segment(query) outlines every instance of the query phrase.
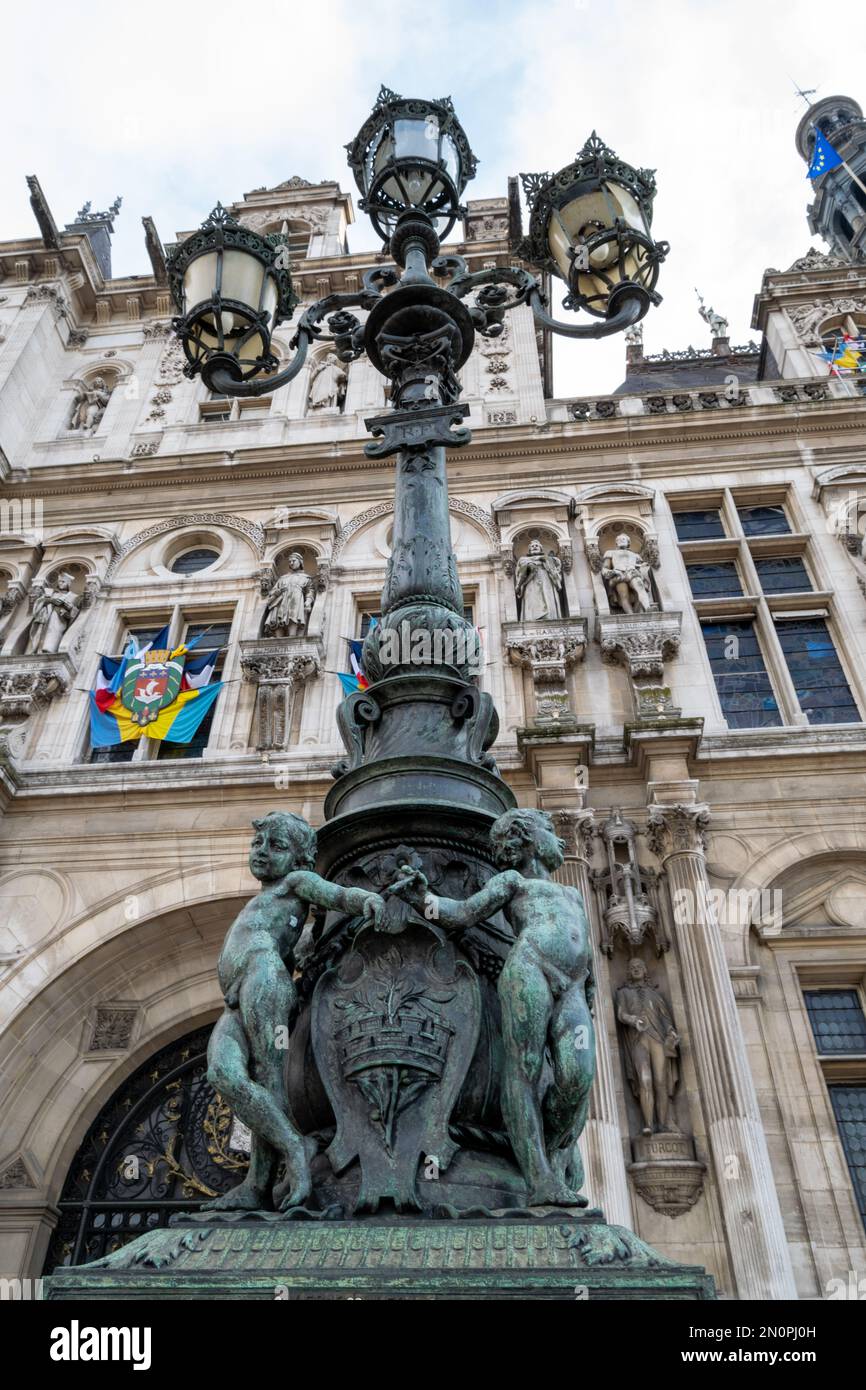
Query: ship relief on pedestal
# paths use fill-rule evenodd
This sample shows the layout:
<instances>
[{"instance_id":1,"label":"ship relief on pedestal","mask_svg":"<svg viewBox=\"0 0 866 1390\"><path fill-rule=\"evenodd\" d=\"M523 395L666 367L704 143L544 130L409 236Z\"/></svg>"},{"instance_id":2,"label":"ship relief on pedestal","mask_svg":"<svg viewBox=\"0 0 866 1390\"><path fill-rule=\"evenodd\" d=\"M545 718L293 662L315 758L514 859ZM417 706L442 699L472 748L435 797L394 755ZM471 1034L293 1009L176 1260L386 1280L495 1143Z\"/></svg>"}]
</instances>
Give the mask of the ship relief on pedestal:
<instances>
[{"instance_id":1,"label":"ship relief on pedestal","mask_svg":"<svg viewBox=\"0 0 866 1390\"><path fill-rule=\"evenodd\" d=\"M394 920L381 932L361 932L340 964L320 977L313 997L313 1052L336 1119L336 1134L326 1153L336 1174L359 1159L361 1183L354 1210L376 1211L381 1199L390 1199L399 1210L421 1207L416 1187L420 1162L433 1162L437 1174L447 1168L458 1147L449 1134L449 1120L475 1050L480 1024L480 997L477 977L432 924L424 924L401 903L392 899Z\"/></svg>"}]
</instances>

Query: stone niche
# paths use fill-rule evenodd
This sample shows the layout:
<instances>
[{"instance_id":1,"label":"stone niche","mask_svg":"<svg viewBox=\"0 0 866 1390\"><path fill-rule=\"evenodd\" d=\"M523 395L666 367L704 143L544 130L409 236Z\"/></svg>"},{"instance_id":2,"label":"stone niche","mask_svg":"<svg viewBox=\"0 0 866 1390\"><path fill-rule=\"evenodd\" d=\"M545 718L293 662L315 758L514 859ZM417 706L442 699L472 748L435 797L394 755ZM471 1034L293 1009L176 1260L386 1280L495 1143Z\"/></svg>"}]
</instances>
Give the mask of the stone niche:
<instances>
[{"instance_id":1,"label":"stone niche","mask_svg":"<svg viewBox=\"0 0 866 1390\"><path fill-rule=\"evenodd\" d=\"M501 603L503 643L509 662L528 671L532 689L532 707L527 720L527 726L560 727L575 725L575 718L568 686L568 670L586 654L586 620L580 616L573 574L573 548L570 526L574 501L565 493L544 489L508 492L496 500L493 508L500 530Z\"/></svg>"},{"instance_id":2,"label":"stone niche","mask_svg":"<svg viewBox=\"0 0 866 1390\"><path fill-rule=\"evenodd\" d=\"M577 499L579 523L591 572L596 613L596 635L605 662L622 665L628 674L637 721L680 717L681 711L674 705L665 675L665 663L676 655L679 647L682 613L671 611L660 575L661 556L652 517L655 497L653 489L637 484L597 485L584 489Z\"/></svg>"},{"instance_id":3,"label":"stone niche","mask_svg":"<svg viewBox=\"0 0 866 1390\"><path fill-rule=\"evenodd\" d=\"M257 623L259 636L241 642L241 666L244 678L257 687L251 741L260 752L281 751L289 745L298 695L308 681L320 675L324 665L325 594L328 586L334 541L339 532L339 521L332 511L279 506L265 526L265 547L260 570L261 606Z\"/></svg>"},{"instance_id":4,"label":"stone niche","mask_svg":"<svg viewBox=\"0 0 866 1390\"><path fill-rule=\"evenodd\" d=\"M89 611L100 594L104 574L117 546L112 533L103 528L88 530L70 527L36 543L26 537L9 539L0 549L0 721L3 726L20 725L53 700L67 693L77 672L89 619Z\"/></svg>"}]
</instances>

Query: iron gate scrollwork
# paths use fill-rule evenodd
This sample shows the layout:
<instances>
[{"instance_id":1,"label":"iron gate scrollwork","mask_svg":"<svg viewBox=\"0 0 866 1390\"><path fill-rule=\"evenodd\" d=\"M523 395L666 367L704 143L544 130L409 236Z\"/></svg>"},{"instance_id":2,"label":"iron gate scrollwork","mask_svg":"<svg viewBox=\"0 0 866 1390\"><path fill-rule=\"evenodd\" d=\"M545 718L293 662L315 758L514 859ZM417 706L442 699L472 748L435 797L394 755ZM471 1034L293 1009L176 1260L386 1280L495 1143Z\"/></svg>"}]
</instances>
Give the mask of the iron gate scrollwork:
<instances>
[{"instance_id":1,"label":"iron gate scrollwork","mask_svg":"<svg viewBox=\"0 0 866 1390\"><path fill-rule=\"evenodd\" d=\"M90 1128L70 1168L58 1203L60 1217L52 1238L43 1273L50 1274L55 1268L100 1258L147 1231L166 1226L173 1213L198 1210L204 1201L236 1185L248 1164L246 1137L234 1122L231 1112L207 1080L206 1050L211 1027L207 1025L161 1049L134 1072L113 1095Z\"/></svg>"}]
</instances>

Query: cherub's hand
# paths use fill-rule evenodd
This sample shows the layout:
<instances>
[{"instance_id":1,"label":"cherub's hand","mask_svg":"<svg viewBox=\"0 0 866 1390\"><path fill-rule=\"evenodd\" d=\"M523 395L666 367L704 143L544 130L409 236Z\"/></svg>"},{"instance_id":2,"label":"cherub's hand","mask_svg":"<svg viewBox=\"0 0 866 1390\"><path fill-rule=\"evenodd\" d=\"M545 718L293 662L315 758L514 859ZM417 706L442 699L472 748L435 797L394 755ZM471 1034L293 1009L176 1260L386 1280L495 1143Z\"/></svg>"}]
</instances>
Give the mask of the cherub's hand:
<instances>
[{"instance_id":1,"label":"cherub's hand","mask_svg":"<svg viewBox=\"0 0 866 1390\"><path fill-rule=\"evenodd\" d=\"M400 877L390 884L386 891L397 895L407 901L420 912L423 913L429 886L426 876L420 869L414 869L407 865L402 865L400 869Z\"/></svg>"},{"instance_id":2,"label":"cherub's hand","mask_svg":"<svg viewBox=\"0 0 866 1390\"><path fill-rule=\"evenodd\" d=\"M372 893L365 899L363 912L365 920L377 930L381 930L386 905L380 894Z\"/></svg>"}]
</instances>

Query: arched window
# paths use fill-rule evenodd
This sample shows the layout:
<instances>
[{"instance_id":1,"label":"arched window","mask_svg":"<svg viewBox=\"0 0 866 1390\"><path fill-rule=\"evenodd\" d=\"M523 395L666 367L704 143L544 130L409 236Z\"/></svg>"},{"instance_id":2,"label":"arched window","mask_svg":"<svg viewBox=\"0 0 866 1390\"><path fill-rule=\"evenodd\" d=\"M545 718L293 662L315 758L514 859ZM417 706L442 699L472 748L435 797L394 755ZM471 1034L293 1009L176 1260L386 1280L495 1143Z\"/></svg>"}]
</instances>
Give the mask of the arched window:
<instances>
[{"instance_id":1,"label":"arched window","mask_svg":"<svg viewBox=\"0 0 866 1390\"><path fill-rule=\"evenodd\" d=\"M170 566L172 573L183 575L190 575L210 567L219 559L219 552L206 548L196 548L183 552L176 557Z\"/></svg>"},{"instance_id":2,"label":"arched window","mask_svg":"<svg viewBox=\"0 0 866 1390\"><path fill-rule=\"evenodd\" d=\"M234 1121L230 1110L206 1080L206 1050L211 1028L207 1025L163 1048L136 1070L113 1095L90 1128L68 1172L59 1201L60 1217L46 1257L45 1275L59 1266L84 1263L102 1257L148 1230L166 1226L172 1213L198 1210L204 1201L233 1187L242 1177L248 1165L248 1133Z\"/></svg>"}]
</instances>

